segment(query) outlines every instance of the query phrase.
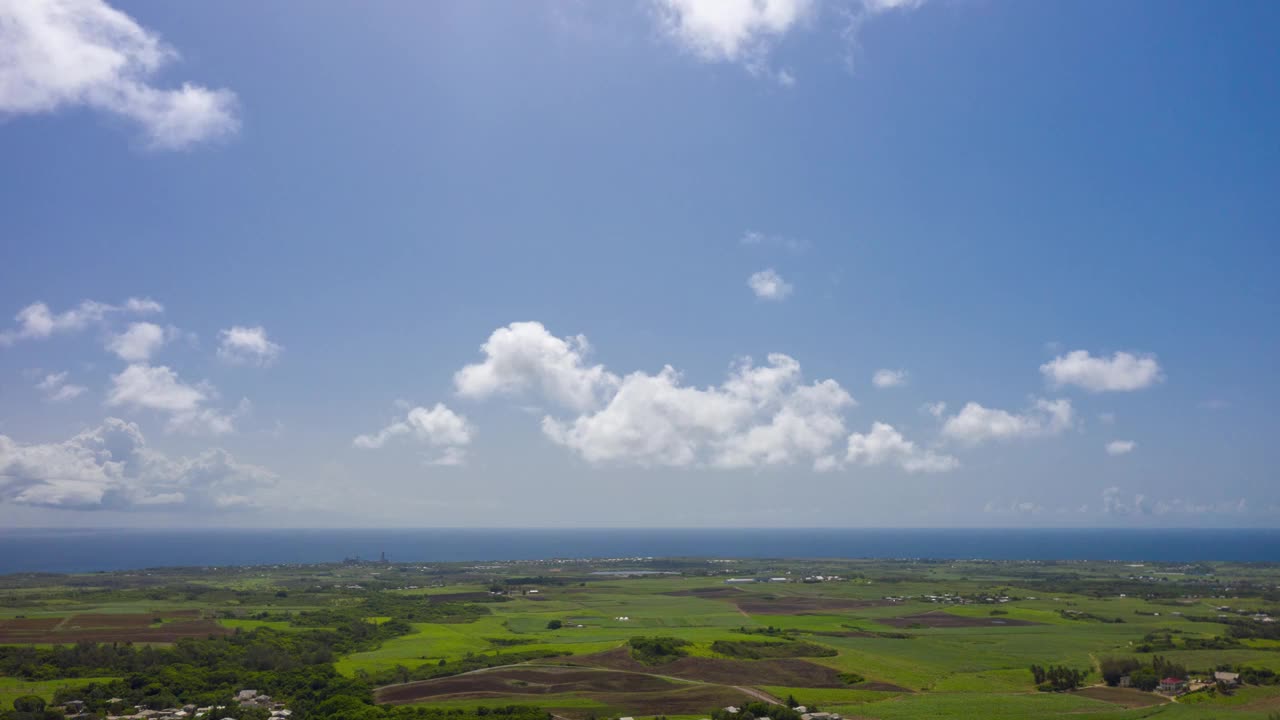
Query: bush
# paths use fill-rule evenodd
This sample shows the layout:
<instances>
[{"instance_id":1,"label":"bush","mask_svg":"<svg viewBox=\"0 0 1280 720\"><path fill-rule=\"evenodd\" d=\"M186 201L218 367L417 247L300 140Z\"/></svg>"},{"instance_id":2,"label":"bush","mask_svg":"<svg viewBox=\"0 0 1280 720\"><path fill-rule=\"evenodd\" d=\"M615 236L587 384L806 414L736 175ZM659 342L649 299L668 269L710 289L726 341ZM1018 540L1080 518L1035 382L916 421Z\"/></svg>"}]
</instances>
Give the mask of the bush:
<instances>
[{"instance_id":1,"label":"bush","mask_svg":"<svg viewBox=\"0 0 1280 720\"><path fill-rule=\"evenodd\" d=\"M46 704L45 700L41 697L33 695L17 697L13 702L14 711L26 713L40 713L44 711Z\"/></svg>"},{"instance_id":2,"label":"bush","mask_svg":"<svg viewBox=\"0 0 1280 720\"><path fill-rule=\"evenodd\" d=\"M548 630L557 630L562 628L563 624L561 620L555 619L548 622L546 626Z\"/></svg>"},{"instance_id":3,"label":"bush","mask_svg":"<svg viewBox=\"0 0 1280 720\"><path fill-rule=\"evenodd\" d=\"M808 657L830 657L838 654L836 650L826 646L804 641L777 642L757 641L733 641L719 640L712 643L711 649L715 652L730 657L744 659L762 659Z\"/></svg>"},{"instance_id":4,"label":"bush","mask_svg":"<svg viewBox=\"0 0 1280 720\"><path fill-rule=\"evenodd\" d=\"M631 648L632 657L643 664L654 665L666 663L688 654L683 648L692 643L683 639L672 637L650 637L636 636L627 641Z\"/></svg>"}]
</instances>

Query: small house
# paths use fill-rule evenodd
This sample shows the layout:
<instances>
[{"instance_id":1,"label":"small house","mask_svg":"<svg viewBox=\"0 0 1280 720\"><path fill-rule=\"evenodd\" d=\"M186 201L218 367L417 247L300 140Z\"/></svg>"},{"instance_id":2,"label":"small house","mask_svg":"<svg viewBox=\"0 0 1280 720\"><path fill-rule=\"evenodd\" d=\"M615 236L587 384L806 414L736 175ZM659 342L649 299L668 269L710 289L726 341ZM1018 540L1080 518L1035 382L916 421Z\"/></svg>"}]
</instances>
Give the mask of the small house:
<instances>
[{"instance_id":1,"label":"small house","mask_svg":"<svg viewBox=\"0 0 1280 720\"><path fill-rule=\"evenodd\" d=\"M1187 687L1187 683L1185 679L1169 677L1162 680L1158 688L1161 693L1177 694L1185 691Z\"/></svg>"},{"instance_id":2,"label":"small house","mask_svg":"<svg viewBox=\"0 0 1280 720\"><path fill-rule=\"evenodd\" d=\"M1237 673L1221 671L1216 671L1214 674L1214 682L1220 682L1228 686L1234 686L1239 684L1239 674Z\"/></svg>"}]
</instances>

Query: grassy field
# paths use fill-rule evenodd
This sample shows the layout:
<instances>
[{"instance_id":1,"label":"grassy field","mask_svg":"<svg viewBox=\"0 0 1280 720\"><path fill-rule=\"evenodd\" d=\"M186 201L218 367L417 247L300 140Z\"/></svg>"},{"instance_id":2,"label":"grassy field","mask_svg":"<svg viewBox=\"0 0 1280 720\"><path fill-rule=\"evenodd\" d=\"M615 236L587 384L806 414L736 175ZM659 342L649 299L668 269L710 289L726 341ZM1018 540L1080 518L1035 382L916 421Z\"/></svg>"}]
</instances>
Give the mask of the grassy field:
<instances>
[{"instance_id":1,"label":"grassy field","mask_svg":"<svg viewBox=\"0 0 1280 720\"><path fill-rule=\"evenodd\" d=\"M55 692L62 688L81 687L92 682L108 680L112 678L85 678L44 681L32 681L0 676L0 708L10 708L14 699L24 696L31 695L40 696L47 701L51 700Z\"/></svg>"},{"instance_id":2,"label":"grassy field","mask_svg":"<svg viewBox=\"0 0 1280 720\"><path fill-rule=\"evenodd\" d=\"M582 666L669 680L681 689L656 693L572 692L519 684L445 694L418 702L448 709L532 703L566 717L656 714L668 698L672 717L689 714L675 697L723 697L747 691L795 700L858 718L1025 718L1083 716L1090 718L1263 718L1280 708L1280 686L1245 687L1230 696L1195 694L1170 702L1154 697L1150 707L1125 708L1115 695L1037 692L1029 666L1064 665L1086 672L1086 684L1099 684L1098 662L1105 657L1124 657L1150 664L1156 654L1202 674L1220 666L1280 669L1280 639L1258 637L1232 642L1226 619L1246 618L1259 611L1275 612L1278 569L1258 566L1168 567L1094 563L1012 563L885 561L741 561L724 565L686 559L678 562L631 561L633 567L670 569L673 575L626 577L592 575L595 569L617 570L618 564L503 564L475 567L400 568L374 565L220 571L212 576L174 571L172 578L151 576L136 585L108 574L90 580L10 579L0 583L0 639L22 632L23 623L56 623L61 633L85 616L127 625L126 615L161 629L191 614L233 632L311 632L316 626L296 623L297 614L355 608L362 622L384 624L397 619L374 602L380 592L412 608L455 602L476 602L482 611L464 620L410 621L407 633L335 659L338 673L372 683L397 672L407 677L482 659L486 665L504 665L506 655L542 653L535 666ZM716 641L806 642L824 651L782 661L741 659L717 653ZM678 661L650 666L636 666L625 648L634 636L670 636L687 642ZM30 682L0 676L0 707L22 693L47 695L73 680ZM787 577L790 582L726 585L726 576ZM845 578L834 582L798 582L815 574ZM1148 652L1139 652L1154 637L1167 644ZM1196 649L1206 641L1221 648Z\"/></svg>"}]
</instances>

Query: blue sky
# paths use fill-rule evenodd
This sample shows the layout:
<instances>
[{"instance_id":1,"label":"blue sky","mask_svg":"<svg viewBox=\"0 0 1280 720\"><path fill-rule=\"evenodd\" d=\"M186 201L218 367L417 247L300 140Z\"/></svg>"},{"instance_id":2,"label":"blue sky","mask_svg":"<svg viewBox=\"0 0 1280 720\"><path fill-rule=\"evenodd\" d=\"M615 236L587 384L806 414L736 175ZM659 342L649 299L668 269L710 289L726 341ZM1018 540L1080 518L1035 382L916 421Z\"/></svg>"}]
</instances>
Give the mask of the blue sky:
<instances>
[{"instance_id":1,"label":"blue sky","mask_svg":"<svg viewBox=\"0 0 1280 720\"><path fill-rule=\"evenodd\" d=\"M1 10L0 114L0 525L565 526L1275 526L1280 515L1276 436L1280 199L1280 8L1273 3L891 2L887 0L638 0L633 3L236 4L19 0Z\"/></svg>"}]
</instances>

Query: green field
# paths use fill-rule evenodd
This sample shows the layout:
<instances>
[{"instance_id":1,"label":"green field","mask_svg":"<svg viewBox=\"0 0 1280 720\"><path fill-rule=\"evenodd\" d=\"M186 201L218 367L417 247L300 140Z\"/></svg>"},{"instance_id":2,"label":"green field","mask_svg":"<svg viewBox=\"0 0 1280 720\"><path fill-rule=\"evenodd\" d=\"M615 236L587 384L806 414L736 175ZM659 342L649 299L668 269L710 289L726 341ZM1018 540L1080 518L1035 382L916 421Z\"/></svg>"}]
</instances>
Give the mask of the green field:
<instances>
[{"instance_id":1,"label":"green field","mask_svg":"<svg viewBox=\"0 0 1280 720\"><path fill-rule=\"evenodd\" d=\"M237 637L300 638L352 631L352 625L384 628L376 638L345 642L330 662L339 675L371 689L413 680L405 706L471 711L481 706L532 705L566 718L627 715L706 716L720 705L694 707L700 697L718 703L765 698L786 699L859 718L1204 718L1264 718L1280 709L1280 685L1253 684L1226 694L1205 690L1171 700L1149 695L1149 707L1123 707L1113 695L1040 691L1029 667L1064 666L1080 671L1085 686L1102 684L1099 663L1106 658L1181 664L1194 679L1224 668L1280 671L1280 637L1254 617L1277 612L1280 569L1257 565L1136 566L1114 563L1027 563L883 561L647 561L630 561L624 567L673 573L632 577L594 574L596 570L619 570L619 563L518 563L420 568L371 564L159 573L139 582L119 573L82 578L0 578L0 644L22 645L22 632L53 632L27 644L43 647L77 641L89 624L140 623L163 630L197 618ZM0 704L24 693L51 696L56 689L87 680L0 677ZM682 640L678 654L646 665L633 658L628 641L638 635ZM762 641L807 649L781 660L743 659L740 649ZM726 585L728 576L789 578L787 582ZM841 576L840 581L800 582L805 576ZM201 643L195 636L174 643Z\"/></svg>"}]
</instances>

